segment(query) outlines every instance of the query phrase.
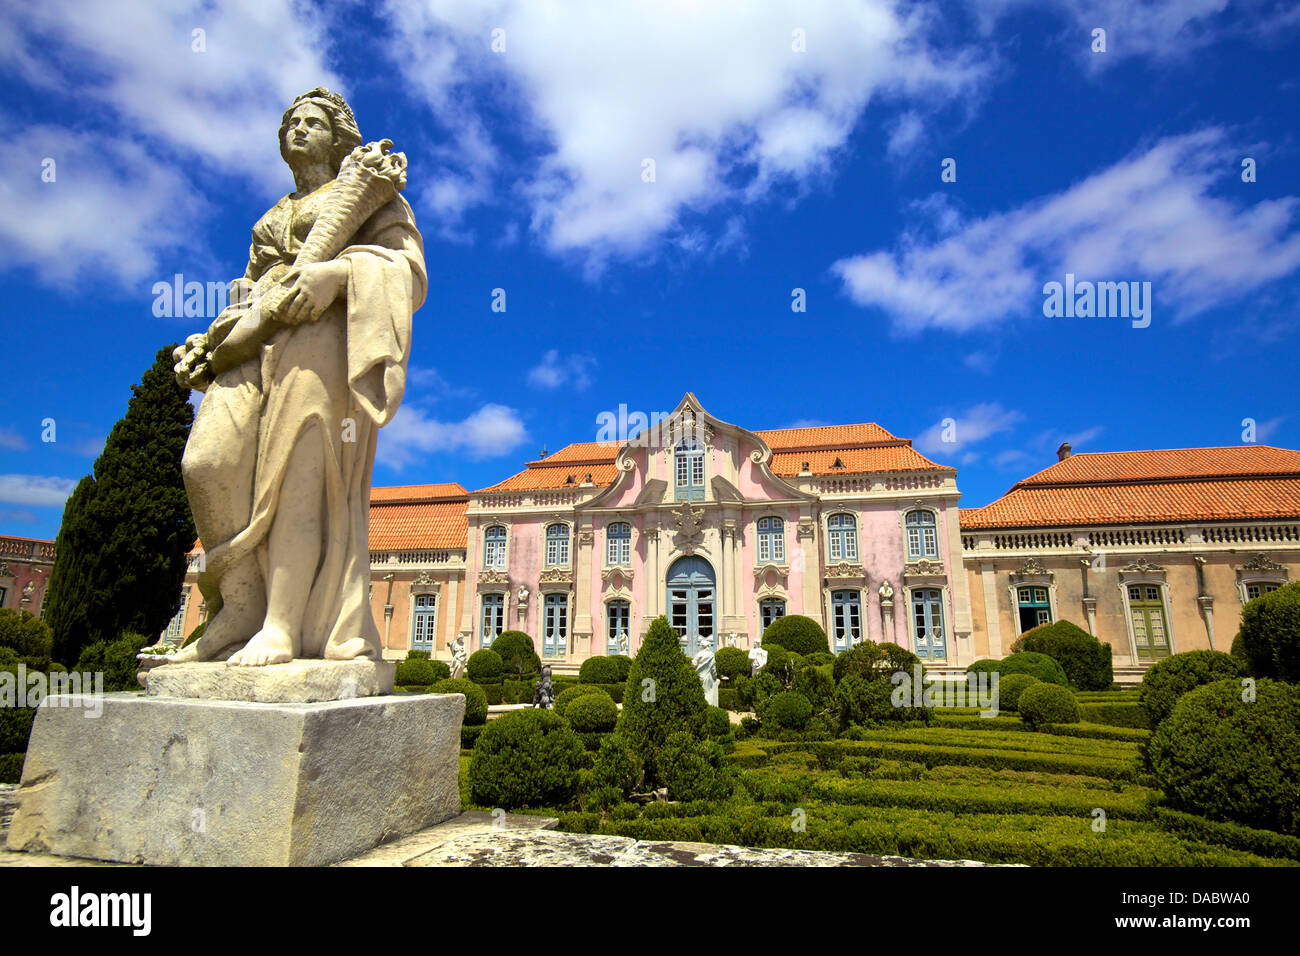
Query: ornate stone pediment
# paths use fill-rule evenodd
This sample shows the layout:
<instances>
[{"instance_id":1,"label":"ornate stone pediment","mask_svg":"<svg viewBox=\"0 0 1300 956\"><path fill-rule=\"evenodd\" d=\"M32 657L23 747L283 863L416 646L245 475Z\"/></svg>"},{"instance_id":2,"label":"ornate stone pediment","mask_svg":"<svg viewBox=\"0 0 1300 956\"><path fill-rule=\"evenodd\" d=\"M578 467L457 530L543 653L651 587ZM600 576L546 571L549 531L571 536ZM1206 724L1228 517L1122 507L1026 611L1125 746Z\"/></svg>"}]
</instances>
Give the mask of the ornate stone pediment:
<instances>
[{"instance_id":1,"label":"ornate stone pediment","mask_svg":"<svg viewBox=\"0 0 1300 956\"><path fill-rule=\"evenodd\" d=\"M673 525L676 530L674 542L678 549L688 553L699 547L703 537L705 511L703 507L694 507L690 502L686 502L671 512Z\"/></svg>"},{"instance_id":2,"label":"ornate stone pediment","mask_svg":"<svg viewBox=\"0 0 1300 956\"><path fill-rule=\"evenodd\" d=\"M412 586L431 586L437 583L427 570L421 572L412 582Z\"/></svg>"},{"instance_id":3,"label":"ornate stone pediment","mask_svg":"<svg viewBox=\"0 0 1300 956\"><path fill-rule=\"evenodd\" d=\"M1036 557L1029 557L1014 574L1021 577L1040 576L1050 576L1050 572L1046 569Z\"/></svg>"},{"instance_id":4,"label":"ornate stone pediment","mask_svg":"<svg viewBox=\"0 0 1300 956\"><path fill-rule=\"evenodd\" d=\"M841 562L837 564L828 566L825 573L826 578L843 580L848 579L863 579L866 575L864 565L845 562Z\"/></svg>"},{"instance_id":5,"label":"ornate stone pediment","mask_svg":"<svg viewBox=\"0 0 1300 956\"><path fill-rule=\"evenodd\" d=\"M633 577L633 568L630 566L617 565L606 567L602 569L601 574L602 581L607 583L616 577L620 577L626 581L631 581Z\"/></svg>"},{"instance_id":6,"label":"ornate stone pediment","mask_svg":"<svg viewBox=\"0 0 1300 956\"><path fill-rule=\"evenodd\" d=\"M554 584L564 584L571 585L573 580L573 574L571 568L556 567L543 570L539 576L539 585Z\"/></svg>"},{"instance_id":7,"label":"ornate stone pediment","mask_svg":"<svg viewBox=\"0 0 1300 956\"><path fill-rule=\"evenodd\" d=\"M1236 570L1243 572L1268 573L1283 573L1286 569L1283 565L1273 562L1262 553L1257 553L1248 561Z\"/></svg>"},{"instance_id":8,"label":"ornate stone pediment","mask_svg":"<svg viewBox=\"0 0 1300 956\"><path fill-rule=\"evenodd\" d=\"M1121 569L1122 571L1127 572L1145 574L1157 573L1162 574L1166 572L1165 567L1149 563L1145 557L1140 557L1133 563Z\"/></svg>"},{"instance_id":9,"label":"ornate stone pediment","mask_svg":"<svg viewBox=\"0 0 1300 956\"><path fill-rule=\"evenodd\" d=\"M943 563L924 558L904 565L904 576L944 576L946 573Z\"/></svg>"},{"instance_id":10,"label":"ornate stone pediment","mask_svg":"<svg viewBox=\"0 0 1300 956\"><path fill-rule=\"evenodd\" d=\"M762 578L768 571L772 571L778 576L782 578L788 577L789 571L788 565L770 562L767 562L756 565L753 569L754 578Z\"/></svg>"},{"instance_id":11,"label":"ornate stone pediment","mask_svg":"<svg viewBox=\"0 0 1300 956\"><path fill-rule=\"evenodd\" d=\"M490 586L503 586L509 584L509 577L506 571L491 569L479 572L477 583L479 587Z\"/></svg>"}]
</instances>

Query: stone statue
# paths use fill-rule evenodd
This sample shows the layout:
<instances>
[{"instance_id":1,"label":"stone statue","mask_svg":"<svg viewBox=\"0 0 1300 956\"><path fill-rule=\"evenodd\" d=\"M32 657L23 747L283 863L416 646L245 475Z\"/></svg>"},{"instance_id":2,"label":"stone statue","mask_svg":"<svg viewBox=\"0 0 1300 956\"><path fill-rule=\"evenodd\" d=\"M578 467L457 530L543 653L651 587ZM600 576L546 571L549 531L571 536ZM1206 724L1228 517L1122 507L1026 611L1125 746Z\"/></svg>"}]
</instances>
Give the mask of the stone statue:
<instances>
[{"instance_id":1,"label":"stone statue","mask_svg":"<svg viewBox=\"0 0 1300 956\"><path fill-rule=\"evenodd\" d=\"M178 382L204 392L181 463L188 497L206 557L197 582L211 614L202 637L167 661L225 660L232 665L267 665L303 658L382 660L381 640L366 598L369 583L368 508L377 430L391 421L403 398L414 313L423 303L427 285L422 243L411 208L399 194L405 185L405 159L387 139L365 145L351 110L340 95L319 87L295 99L282 118L278 144L297 187L255 223L246 274L233 285L232 302L204 333L192 334L176 353Z\"/></svg>"},{"instance_id":2,"label":"stone statue","mask_svg":"<svg viewBox=\"0 0 1300 956\"><path fill-rule=\"evenodd\" d=\"M526 586L521 585L518 590L518 602L521 606L526 604L530 593Z\"/></svg>"},{"instance_id":3,"label":"stone statue","mask_svg":"<svg viewBox=\"0 0 1300 956\"><path fill-rule=\"evenodd\" d=\"M879 594L882 604L892 602L894 591L889 581L885 580L879 588Z\"/></svg>"},{"instance_id":4,"label":"stone statue","mask_svg":"<svg viewBox=\"0 0 1300 956\"><path fill-rule=\"evenodd\" d=\"M751 676L755 675L766 665L768 658L768 652L757 643L750 648L748 656L751 662Z\"/></svg>"},{"instance_id":5,"label":"stone statue","mask_svg":"<svg viewBox=\"0 0 1300 956\"><path fill-rule=\"evenodd\" d=\"M452 654L451 669L450 677L454 679L462 677L466 674L468 657L464 635L458 634L449 646Z\"/></svg>"},{"instance_id":6,"label":"stone statue","mask_svg":"<svg viewBox=\"0 0 1300 956\"><path fill-rule=\"evenodd\" d=\"M630 653L630 643L629 638L625 630L620 627L616 634L615 640L617 652L620 655L628 656Z\"/></svg>"},{"instance_id":7,"label":"stone statue","mask_svg":"<svg viewBox=\"0 0 1300 956\"><path fill-rule=\"evenodd\" d=\"M555 693L551 677L551 668L544 665L541 670L541 678L535 687L533 707L537 709L553 709Z\"/></svg>"},{"instance_id":8,"label":"stone statue","mask_svg":"<svg viewBox=\"0 0 1300 956\"><path fill-rule=\"evenodd\" d=\"M711 645L705 643L691 661L701 681L708 703L713 706L718 706L718 690L719 682L715 659L715 653Z\"/></svg>"}]
</instances>

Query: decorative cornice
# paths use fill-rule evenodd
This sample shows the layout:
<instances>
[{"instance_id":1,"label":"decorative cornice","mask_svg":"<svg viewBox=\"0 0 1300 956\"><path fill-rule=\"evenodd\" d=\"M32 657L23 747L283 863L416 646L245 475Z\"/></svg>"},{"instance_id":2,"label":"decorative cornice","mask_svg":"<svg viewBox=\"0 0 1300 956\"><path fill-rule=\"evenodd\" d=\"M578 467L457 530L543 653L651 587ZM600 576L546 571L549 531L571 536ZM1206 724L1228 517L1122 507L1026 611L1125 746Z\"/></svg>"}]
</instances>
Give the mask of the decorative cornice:
<instances>
[{"instance_id":1,"label":"decorative cornice","mask_svg":"<svg viewBox=\"0 0 1300 956\"><path fill-rule=\"evenodd\" d=\"M423 570L411 583L412 587L434 586L437 583L427 570Z\"/></svg>"},{"instance_id":2,"label":"decorative cornice","mask_svg":"<svg viewBox=\"0 0 1300 956\"><path fill-rule=\"evenodd\" d=\"M904 575L909 577L920 576L932 577L937 576L945 576L946 572L943 563L924 558L904 565Z\"/></svg>"},{"instance_id":3,"label":"decorative cornice","mask_svg":"<svg viewBox=\"0 0 1300 956\"><path fill-rule=\"evenodd\" d=\"M789 565L766 562L753 567L753 573L755 578L762 578L769 570L775 572L780 578L787 578L789 573Z\"/></svg>"},{"instance_id":4,"label":"decorative cornice","mask_svg":"<svg viewBox=\"0 0 1300 956\"><path fill-rule=\"evenodd\" d=\"M602 568L601 575L601 579L608 584L613 578L617 576L627 581L632 581L634 572L632 566L614 565Z\"/></svg>"},{"instance_id":5,"label":"decorative cornice","mask_svg":"<svg viewBox=\"0 0 1300 956\"><path fill-rule=\"evenodd\" d=\"M539 584L572 584L573 578L572 568L558 567L544 569L539 576Z\"/></svg>"},{"instance_id":6,"label":"decorative cornice","mask_svg":"<svg viewBox=\"0 0 1300 956\"><path fill-rule=\"evenodd\" d=\"M477 586L481 587L486 586L503 586L509 584L509 577L507 572L500 570L488 569L479 572L477 579Z\"/></svg>"},{"instance_id":7,"label":"decorative cornice","mask_svg":"<svg viewBox=\"0 0 1300 956\"><path fill-rule=\"evenodd\" d=\"M1121 569L1121 571L1145 574L1158 573L1162 574L1166 572L1166 568L1162 566L1152 564L1148 562L1145 556L1139 558L1131 564Z\"/></svg>"},{"instance_id":8,"label":"decorative cornice","mask_svg":"<svg viewBox=\"0 0 1300 956\"><path fill-rule=\"evenodd\" d=\"M1051 574L1039 561L1036 557L1030 557L1013 573L1013 577L1046 576L1051 576Z\"/></svg>"}]
</instances>

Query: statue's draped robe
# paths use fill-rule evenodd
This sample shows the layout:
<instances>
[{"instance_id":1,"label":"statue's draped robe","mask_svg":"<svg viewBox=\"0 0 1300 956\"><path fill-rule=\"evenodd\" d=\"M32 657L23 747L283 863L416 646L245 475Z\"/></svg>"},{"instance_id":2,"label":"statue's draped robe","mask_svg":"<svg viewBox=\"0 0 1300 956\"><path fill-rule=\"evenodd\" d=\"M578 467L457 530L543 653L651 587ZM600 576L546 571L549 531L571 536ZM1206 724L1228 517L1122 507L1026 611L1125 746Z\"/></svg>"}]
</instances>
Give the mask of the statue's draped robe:
<instances>
[{"instance_id":1,"label":"statue's draped robe","mask_svg":"<svg viewBox=\"0 0 1300 956\"><path fill-rule=\"evenodd\" d=\"M197 581L211 613L218 613L205 631L223 646L209 646L203 656L228 656L259 629L266 610L265 587L240 587L237 598L222 583L268 578L267 538L278 514L282 480L299 437L317 428L324 453L318 467L322 494L320 563L311 582L302 628L301 657L382 659L380 637L369 606L368 515L377 430L392 419L403 397L413 314L423 303L427 284L422 245L409 205L400 196L371 216L337 258L349 264L346 292L316 321L279 329L260 348L260 355L216 376L200 405L184 460L184 476L206 561ZM278 264L291 265L332 188L333 182L298 200L286 196L255 225L246 277L254 281ZM256 623L238 635L217 626L223 602L248 606Z\"/></svg>"}]
</instances>

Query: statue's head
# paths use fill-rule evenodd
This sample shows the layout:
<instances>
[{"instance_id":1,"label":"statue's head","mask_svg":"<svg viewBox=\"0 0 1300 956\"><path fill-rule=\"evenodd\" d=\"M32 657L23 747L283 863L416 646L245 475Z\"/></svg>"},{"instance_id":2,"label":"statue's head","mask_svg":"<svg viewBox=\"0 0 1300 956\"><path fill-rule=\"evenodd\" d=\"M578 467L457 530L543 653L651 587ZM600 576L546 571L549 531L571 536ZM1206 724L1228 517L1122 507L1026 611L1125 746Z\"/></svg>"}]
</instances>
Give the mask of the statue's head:
<instances>
[{"instance_id":1,"label":"statue's head","mask_svg":"<svg viewBox=\"0 0 1300 956\"><path fill-rule=\"evenodd\" d=\"M295 99L283 115L279 131L280 154L291 168L304 163L328 163L335 173L346 156L355 148L362 145L363 141L351 109L343 97L322 87L318 87Z\"/></svg>"}]
</instances>

